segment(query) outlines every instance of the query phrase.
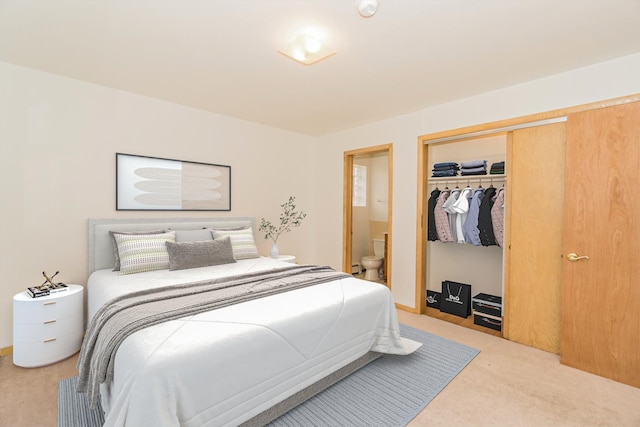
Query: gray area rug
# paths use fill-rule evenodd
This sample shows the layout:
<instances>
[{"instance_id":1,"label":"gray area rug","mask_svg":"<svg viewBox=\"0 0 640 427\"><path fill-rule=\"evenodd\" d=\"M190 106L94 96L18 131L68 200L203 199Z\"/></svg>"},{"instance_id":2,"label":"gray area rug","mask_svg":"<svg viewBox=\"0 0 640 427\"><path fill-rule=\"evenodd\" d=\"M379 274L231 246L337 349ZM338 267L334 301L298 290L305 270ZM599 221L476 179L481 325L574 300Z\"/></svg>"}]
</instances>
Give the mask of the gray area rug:
<instances>
[{"instance_id":1,"label":"gray area rug","mask_svg":"<svg viewBox=\"0 0 640 427\"><path fill-rule=\"evenodd\" d=\"M270 423L269 427L329 426L379 427L404 426L426 407L429 403L480 351L475 349L401 324L402 336L423 343L420 349L408 356L384 355L314 396ZM101 427L104 419L101 409L94 411L90 410L86 396L75 392L77 377L59 381L58 408L58 427Z\"/></svg>"}]
</instances>

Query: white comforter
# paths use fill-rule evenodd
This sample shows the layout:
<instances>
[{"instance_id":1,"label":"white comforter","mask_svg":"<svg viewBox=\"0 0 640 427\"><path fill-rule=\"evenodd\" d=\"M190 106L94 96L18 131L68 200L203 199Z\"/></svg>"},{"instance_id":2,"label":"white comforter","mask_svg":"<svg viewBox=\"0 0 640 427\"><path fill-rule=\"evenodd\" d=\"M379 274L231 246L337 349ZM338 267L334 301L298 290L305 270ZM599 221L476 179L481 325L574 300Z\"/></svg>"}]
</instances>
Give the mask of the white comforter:
<instances>
[{"instance_id":1,"label":"white comforter","mask_svg":"<svg viewBox=\"0 0 640 427\"><path fill-rule=\"evenodd\" d=\"M393 299L385 286L353 278L345 279L254 300L150 327L135 333L126 339L117 352L113 384L101 386L101 397L106 420L104 426L213 426L238 425L372 350L384 353L409 354L421 345L400 337ZM136 290L178 283L266 270L284 266L282 262L268 258L258 258L221 266L175 271L166 270L122 276L107 270L101 270L92 274L88 283L89 320L106 301L116 296Z\"/></svg>"}]
</instances>

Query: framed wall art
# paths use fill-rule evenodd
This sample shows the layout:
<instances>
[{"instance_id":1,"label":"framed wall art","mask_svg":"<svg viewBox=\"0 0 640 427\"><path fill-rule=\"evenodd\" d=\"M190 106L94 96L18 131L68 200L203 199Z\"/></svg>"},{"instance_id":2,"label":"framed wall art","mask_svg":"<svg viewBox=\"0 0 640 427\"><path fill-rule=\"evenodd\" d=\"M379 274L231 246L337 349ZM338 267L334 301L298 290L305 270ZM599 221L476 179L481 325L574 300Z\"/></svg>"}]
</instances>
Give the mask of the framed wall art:
<instances>
[{"instance_id":1,"label":"framed wall art","mask_svg":"<svg viewBox=\"0 0 640 427\"><path fill-rule=\"evenodd\" d=\"M231 211L231 166L135 155L116 153L116 210L144 210Z\"/></svg>"}]
</instances>

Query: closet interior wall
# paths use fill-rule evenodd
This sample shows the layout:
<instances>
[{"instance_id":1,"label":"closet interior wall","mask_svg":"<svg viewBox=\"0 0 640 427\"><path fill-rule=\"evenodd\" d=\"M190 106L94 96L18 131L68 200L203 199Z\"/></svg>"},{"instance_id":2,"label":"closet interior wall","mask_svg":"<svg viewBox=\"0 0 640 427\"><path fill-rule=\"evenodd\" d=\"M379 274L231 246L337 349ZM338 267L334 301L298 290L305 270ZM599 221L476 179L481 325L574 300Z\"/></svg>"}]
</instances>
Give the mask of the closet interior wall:
<instances>
[{"instance_id":1,"label":"closet interior wall","mask_svg":"<svg viewBox=\"0 0 640 427\"><path fill-rule=\"evenodd\" d=\"M426 289L440 293L442 281L448 280L472 285L472 296L481 293L503 296L503 269L504 258L503 249L499 246L476 246L469 244L434 241L427 241L426 278ZM428 168L432 168L434 163L447 162L461 163L476 160L486 160L488 172L492 163L506 160L507 133L498 133L490 136L428 144ZM470 187L474 189L480 186L486 188L492 185L497 188L505 186L505 176L493 176L487 175L450 178L428 178L428 194L437 187L441 190L448 186L449 189Z\"/></svg>"}]
</instances>

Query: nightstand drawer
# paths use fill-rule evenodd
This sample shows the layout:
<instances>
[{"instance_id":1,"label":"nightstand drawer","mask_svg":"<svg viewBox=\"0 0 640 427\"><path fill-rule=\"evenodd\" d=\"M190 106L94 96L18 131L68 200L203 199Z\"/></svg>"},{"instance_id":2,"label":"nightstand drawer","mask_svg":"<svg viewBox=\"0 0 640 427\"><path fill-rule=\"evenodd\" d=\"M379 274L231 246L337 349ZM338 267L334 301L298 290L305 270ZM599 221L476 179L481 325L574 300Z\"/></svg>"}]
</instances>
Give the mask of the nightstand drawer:
<instances>
[{"instance_id":1,"label":"nightstand drawer","mask_svg":"<svg viewBox=\"0 0 640 427\"><path fill-rule=\"evenodd\" d=\"M53 338L40 342L18 343L18 345L14 345L13 354L13 358L14 364L24 367L33 367L47 365L65 359L74 354L81 348L82 336L76 334Z\"/></svg>"},{"instance_id":2,"label":"nightstand drawer","mask_svg":"<svg viewBox=\"0 0 640 427\"><path fill-rule=\"evenodd\" d=\"M17 323L15 333L14 342L26 343L27 342L41 342L51 338L72 334L72 335L81 336L83 332L82 318L77 316L70 316L38 323Z\"/></svg>"},{"instance_id":3,"label":"nightstand drawer","mask_svg":"<svg viewBox=\"0 0 640 427\"><path fill-rule=\"evenodd\" d=\"M21 323L40 323L51 320L77 315L82 308L82 303L83 293L71 290L45 297L32 298L27 296L19 300L14 300L14 321Z\"/></svg>"}]
</instances>

